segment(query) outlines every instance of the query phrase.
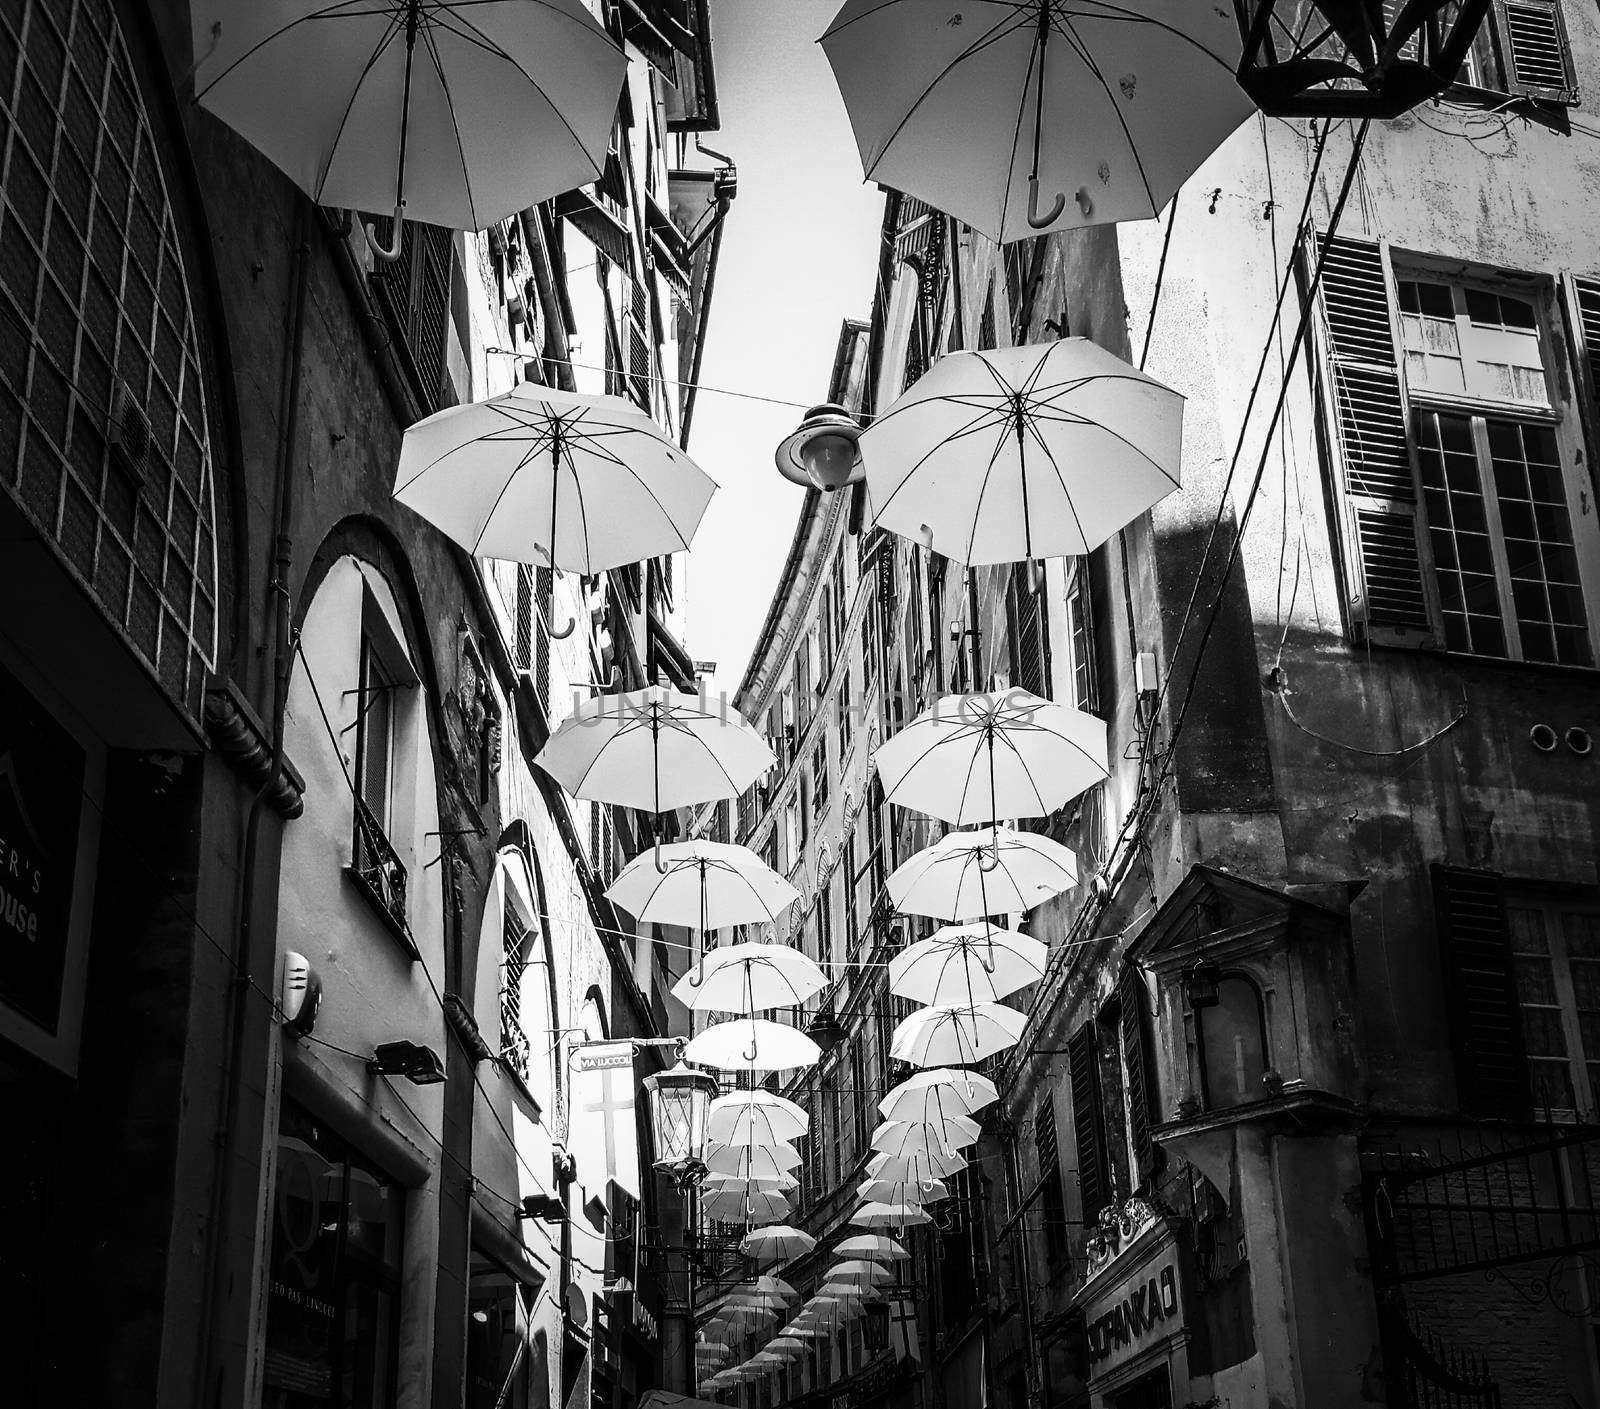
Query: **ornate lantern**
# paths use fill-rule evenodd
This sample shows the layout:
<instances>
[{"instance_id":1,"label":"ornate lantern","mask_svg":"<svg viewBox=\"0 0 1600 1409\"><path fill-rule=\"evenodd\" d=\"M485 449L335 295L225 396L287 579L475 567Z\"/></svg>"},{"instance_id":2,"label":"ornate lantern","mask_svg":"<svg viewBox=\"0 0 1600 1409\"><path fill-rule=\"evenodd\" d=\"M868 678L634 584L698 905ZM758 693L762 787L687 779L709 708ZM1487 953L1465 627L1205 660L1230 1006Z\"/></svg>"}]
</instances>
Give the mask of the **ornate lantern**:
<instances>
[{"instance_id":1,"label":"ornate lantern","mask_svg":"<svg viewBox=\"0 0 1600 1409\"><path fill-rule=\"evenodd\" d=\"M690 1067L680 1061L668 1071L647 1077L642 1084L647 1095L654 1139L655 1167L672 1172L682 1182L704 1172L703 1157L709 1106L719 1090L716 1080L705 1072Z\"/></svg>"},{"instance_id":2,"label":"ornate lantern","mask_svg":"<svg viewBox=\"0 0 1600 1409\"><path fill-rule=\"evenodd\" d=\"M1490 0L1233 0L1244 44L1238 75L1242 87L1265 113L1278 116L1392 118L1443 91L1452 84L1480 28Z\"/></svg>"}]
</instances>

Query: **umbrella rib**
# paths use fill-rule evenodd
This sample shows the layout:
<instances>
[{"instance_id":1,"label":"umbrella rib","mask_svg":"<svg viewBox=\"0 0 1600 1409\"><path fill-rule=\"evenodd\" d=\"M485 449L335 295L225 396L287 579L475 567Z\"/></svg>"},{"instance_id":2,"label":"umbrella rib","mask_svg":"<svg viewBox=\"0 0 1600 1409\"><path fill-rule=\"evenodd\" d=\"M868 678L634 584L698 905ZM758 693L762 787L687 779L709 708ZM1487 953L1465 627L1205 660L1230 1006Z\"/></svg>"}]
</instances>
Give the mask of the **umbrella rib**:
<instances>
[{"instance_id":1,"label":"umbrella rib","mask_svg":"<svg viewBox=\"0 0 1600 1409\"><path fill-rule=\"evenodd\" d=\"M1141 181L1153 216L1158 215L1160 207L1156 200L1143 164L1138 145L1134 140L1126 120L1101 70L1084 43L1064 19L1062 32L1085 66L1102 88L1122 131Z\"/></svg>"},{"instance_id":2,"label":"umbrella rib","mask_svg":"<svg viewBox=\"0 0 1600 1409\"><path fill-rule=\"evenodd\" d=\"M681 550L687 551L689 547L671 514L654 491L633 466L610 450L598 444L596 437L587 432L582 432L580 437L587 445L592 455L625 471L630 475L660 512L662 518L676 537ZM578 421L584 419L580 414Z\"/></svg>"},{"instance_id":3,"label":"umbrella rib","mask_svg":"<svg viewBox=\"0 0 1600 1409\"><path fill-rule=\"evenodd\" d=\"M200 99L263 49L301 25L338 18L368 18L392 12L392 6L385 5L373 10L354 10L342 15L337 12L346 8L352 0L342 0L317 11L299 16L265 36L229 64L202 88L197 87L192 101L198 103ZM389 27L389 34L378 46L373 55L374 60L399 28L398 19L392 18Z\"/></svg>"},{"instance_id":4,"label":"umbrella rib","mask_svg":"<svg viewBox=\"0 0 1600 1409\"><path fill-rule=\"evenodd\" d=\"M1003 430L996 442L983 476L974 507L969 535L968 548L965 561L971 563L979 524L982 514L983 502L998 459L1006 443L1006 436Z\"/></svg>"},{"instance_id":5,"label":"umbrella rib","mask_svg":"<svg viewBox=\"0 0 1600 1409\"><path fill-rule=\"evenodd\" d=\"M1003 242L1005 222L1015 174L1018 148L1025 119L1029 81L1034 75L1036 61L1041 59L1041 43L1037 34L1030 50L1028 63L1020 87L1017 116L1010 148L1005 181L995 234L996 243ZM1043 85L1042 61L1039 65L1038 80L1041 90ZM1033 167L1036 174L1038 154L1035 150Z\"/></svg>"},{"instance_id":6,"label":"umbrella rib","mask_svg":"<svg viewBox=\"0 0 1600 1409\"><path fill-rule=\"evenodd\" d=\"M1164 32L1197 50L1215 62L1231 77L1236 67L1192 35L1165 21L1103 1L1101 12L1082 11L1075 17L1079 20L1119 22L1152 27Z\"/></svg>"},{"instance_id":7,"label":"umbrella rib","mask_svg":"<svg viewBox=\"0 0 1600 1409\"><path fill-rule=\"evenodd\" d=\"M1075 414L1065 412L1064 408L1048 407L1049 415L1030 411L1030 418L1036 420L1049 420L1056 424L1079 424L1102 432L1114 439L1147 463L1176 489L1181 487L1180 481L1172 476L1162 464L1123 434L1103 422L1084 417L1074 420L1063 419L1067 415ZM1034 428L1036 437L1040 433Z\"/></svg>"},{"instance_id":8,"label":"umbrella rib","mask_svg":"<svg viewBox=\"0 0 1600 1409\"><path fill-rule=\"evenodd\" d=\"M321 196L329 172L354 108L363 87L383 55L402 31L397 17L369 58L351 91L349 99L327 150L327 155L316 182L315 203L321 204Z\"/></svg>"},{"instance_id":9,"label":"umbrella rib","mask_svg":"<svg viewBox=\"0 0 1600 1409\"><path fill-rule=\"evenodd\" d=\"M461 171L466 200L474 228L479 224L472 183L453 95L438 51L436 38L433 32L434 22L422 25L422 38L444 96Z\"/></svg>"},{"instance_id":10,"label":"umbrella rib","mask_svg":"<svg viewBox=\"0 0 1600 1409\"><path fill-rule=\"evenodd\" d=\"M876 519L881 520L883 514L905 486L937 452L953 439L977 427L984 417L981 413L974 421L936 443L910 467L876 512ZM883 419L876 423L880 425L894 413L892 409Z\"/></svg>"}]
</instances>

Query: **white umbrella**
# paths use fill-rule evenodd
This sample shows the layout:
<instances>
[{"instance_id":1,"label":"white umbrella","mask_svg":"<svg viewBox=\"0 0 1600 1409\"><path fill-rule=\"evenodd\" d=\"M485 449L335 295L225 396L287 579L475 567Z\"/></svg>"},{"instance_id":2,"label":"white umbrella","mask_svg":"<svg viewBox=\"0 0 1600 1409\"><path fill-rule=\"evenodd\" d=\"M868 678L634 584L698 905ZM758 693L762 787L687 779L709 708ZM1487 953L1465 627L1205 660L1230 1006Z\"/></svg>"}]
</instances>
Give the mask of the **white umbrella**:
<instances>
[{"instance_id":1,"label":"white umbrella","mask_svg":"<svg viewBox=\"0 0 1600 1409\"><path fill-rule=\"evenodd\" d=\"M693 1010L747 1013L778 1008L798 1007L828 986L829 979L815 962L794 946L772 943L739 943L707 951L701 963L673 985L672 994Z\"/></svg>"},{"instance_id":2,"label":"white umbrella","mask_svg":"<svg viewBox=\"0 0 1600 1409\"><path fill-rule=\"evenodd\" d=\"M775 757L761 736L736 712L724 710L703 697L654 686L615 695L600 695L580 703L551 737L534 761L575 797L598 800L656 813L695 803L734 797L774 765Z\"/></svg>"},{"instance_id":3,"label":"white umbrella","mask_svg":"<svg viewBox=\"0 0 1600 1409\"><path fill-rule=\"evenodd\" d=\"M967 1158L959 1152L946 1153L934 1150L917 1150L901 1155L877 1154L868 1161L866 1171L869 1177L914 1182L922 1182L956 1172L968 1164Z\"/></svg>"},{"instance_id":4,"label":"white umbrella","mask_svg":"<svg viewBox=\"0 0 1600 1409\"><path fill-rule=\"evenodd\" d=\"M198 0L191 7L196 65L195 99L258 148L320 205L387 212L438 225L477 230L601 176L627 59L581 1L392 0L282 0L252 4L226 0Z\"/></svg>"},{"instance_id":5,"label":"white umbrella","mask_svg":"<svg viewBox=\"0 0 1600 1409\"><path fill-rule=\"evenodd\" d=\"M935 1149L945 1152L953 1152L961 1147L975 1143L979 1136L979 1125L966 1117L954 1116L943 1122L922 1122L889 1121L878 1125L871 1138L872 1149L886 1153L898 1154L925 1149Z\"/></svg>"},{"instance_id":6,"label":"white umbrella","mask_svg":"<svg viewBox=\"0 0 1600 1409\"><path fill-rule=\"evenodd\" d=\"M835 1264L827 1270L828 1280L849 1279L871 1286L881 1286L892 1282L896 1279L891 1272L876 1262L864 1259L848 1259Z\"/></svg>"},{"instance_id":7,"label":"white umbrella","mask_svg":"<svg viewBox=\"0 0 1600 1409\"><path fill-rule=\"evenodd\" d=\"M706 1133L707 1139L726 1145L766 1145L790 1141L804 1135L809 1128L809 1116L798 1104L774 1093L758 1088L751 1090L740 1090L714 1099L709 1106Z\"/></svg>"},{"instance_id":8,"label":"white umbrella","mask_svg":"<svg viewBox=\"0 0 1600 1409\"><path fill-rule=\"evenodd\" d=\"M812 1066L820 1059L820 1049L810 1037L794 1028L764 1019L744 1017L708 1027L686 1044L682 1056L685 1061L722 1070L777 1071Z\"/></svg>"},{"instance_id":9,"label":"white umbrella","mask_svg":"<svg viewBox=\"0 0 1600 1409\"><path fill-rule=\"evenodd\" d=\"M764 1301L798 1302L801 1298L792 1286L782 1279L769 1275L763 1275L753 1280L738 1284L728 1299L754 1297Z\"/></svg>"},{"instance_id":10,"label":"white umbrella","mask_svg":"<svg viewBox=\"0 0 1600 1409\"><path fill-rule=\"evenodd\" d=\"M1070 849L1045 837L1006 828L984 827L954 832L910 857L888 877L886 885L892 903L902 912L956 920L1031 910L1077 882L1076 856Z\"/></svg>"},{"instance_id":11,"label":"white umbrella","mask_svg":"<svg viewBox=\"0 0 1600 1409\"><path fill-rule=\"evenodd\" d=\"M775 1193L788 1196L798 1187L798 1181L793 1175L779 1174L746 1175L731 1173L709 1173L701 1184L704 1192L724 1194L761 1193Z\"/></svg>"},{"instance_id":12,"label":"white umbrella","mask_svg":"<svg viewBox=\"0 0 1600 1409\"><path fill-rule=\"evenodd\" d=\"M789 1202L780 1192L759 1190L748 1192L709 1192L702 1197L701 1206L707 1216L719 1222L744 1222L753 1225L785 1221L791 1211Z\"/></svg>"},{"instance_id":13,"label":"white umbrella","mask_svg":"<svg viewBox=\"0 0 1600 1409\"><path fill-rule=\"evenodd\" d=\"M850 1222L855 1225L870 1228L890 1227L903 1228L930 1223L932 1218L921 1206L907 1203L889 1204L874 1201L862 1205L851 1217Z\"/></svg>"},{"instance_id":14,"label":"white umbrella","mask_svg":"<svg viewBox=\"0 0 1600 1409\"><path fill-rule=\"evenodd\" d=\"M815 1238L801 1230L783 1224L752 1231L745 1236L740 1244L740 1252L761 1262L784 1262L809 1252L816 1246Z\"/></svg>"},{"instance_id":15,"label":"white umbrella","mask_svg":"<svg viewBox=\"0 0 1600 1409\"><path fill-rule=\"evenodd\" d=\"M705 1149L705 1164L712 1173L731 1175L743 1178L786 1175L789 1170L799 1167L803 1160L802 1155L790 1145L784 1144L773 1146L723 1146L712 1144Z\"/></svg>"},{"instance_id":16,"label":"white umbrella","mask_svg":"<svg viewBox=\"0 0 1600 1409\"><path fill-rule=\"evenodd\" d=\"M926 1007L913 1012L895 1028L891 1045L891 1056L920 1067L978 1062L1017 1043L1027 1023L1027 1014L992 1002L974 1005Z\"/></svg>"},{"instance_id":17,"label":"white umbrella","mask_svg":"<svg viewBox=\"0 0 1600 1409\"><path fill-rule=\"evenodd\" d=\"M928 938L915 942L889 960L889 985L892 993L925 1004L949 1004L997 1001L1041 979L1049 952L1045 944L1021 933L984 922L941 928Z\"/></svg>"},{"instance_id":18,"label":"white umbrella","mask_svg":"<svg viewBox=\"0 0 1600 1409\"><path fill-rule=\"evenodd\" d=\"M887 1120L908 1121L942 1119L952 1116L967 1116L998 1100L998 1091L993 1082L976 1072L952 1068L933 1068L915 1072L891 1090L878 1103L879 1113Z\"/></svg>"},{"instance_id":19,"label":"white umbrella","mask_svg":"<svg viewBox=\"0 0 1600 1409\"><path fill-rule=\"evenodd\" d=\"M523 562L588 574L688 547L716 485L647 414L617 396L588 395L524 382L485 400L440 411L411 426L404 435L393 495L475 556Z\"/></svg>"},{"instance_id":20,"label":"white umbrella","mask_svg":"<svg viewBox=\"0 0 1600 1409\"><path fill-rule=\"evenodd\" d=\"M926 1204L949 1197L950 1190L942 1180L934 1179L924 1181L879 1179L866 1180L857 1188L857 1196L864 1201L879 1201L889 1203L905 1203Z\"/></svg>"},{"instance_id":21,"label":"white umbrella","mask_svg":"<svg viewBox=\"0 0 1600 1409\"><path fill-rule=\"evenodd\" d=\"M1109 776L1105 721L1015 687L1006 691L944 696L877 749L874 758L888 801L958 825L1047 816Z\"/></svg>"},{"instance_id":22,"label":"white umbrella","mask_svg":"<svg viewBox=\"0 0 1600 1409\"><path fill-rule=\"evenodd\" d=\"M870 1234L861 1234L850 1237L839 1244L834 1250L836 1255L895 1261L908 1260L910 1253L896 1241L884 1235Z\"/></svg>"},{"instance_id":23,"label":"white umbrella","mask_svg":"<svg viewBox=\"0 0 1600 1409\"><path fill-rule=\"evenodd\" d=\"M1242 46L1232 6L1183 0L964 0L957 10L919 0L847 0L821 40L849 111L867 179L909 193L965 220L996 241L1012 241L1046 230L1152 217L1252 110L1234 77Z\"/></svg>"},{"instance_id":24,"label":"white umbrella","mask_svg":"<svg viewBox=\"0 0 1600 1409\"><path fill-rule=\"evenodd\" d=\"M861 435L860 448L878 526L930 545L936 552L970 565L1087 554L1179 486L1182 397L1084 338L1070 338L1051 343L945 355Z\"/></svg>"},{"instance_id":25,"label":"white umbrella","mask_svg":"<svg viewBox=\"0 0 1600 1409\"><path fill-rule=\"evenodd\" d=\"M703 930L716 930L737 925L769 923L781 917L801 897L792 885L746 847L697 839L663 845L658 854L661 870L647 858L639 857L624 867L606 893L612 901L642 923L661 923Z\"/></svg>"},{"instance_id":26,"label":"white umbrella","mask_svg":"<svg viewBox=\"0 0 1600 1409\"><path fill-rule=\"evenodd\" d=\"M808 1353L808 1348L800 1339L785 1335L773 1339L767 1346L768 1351L782 1355L789 1360Z\"/></svg>"}]
</instances>

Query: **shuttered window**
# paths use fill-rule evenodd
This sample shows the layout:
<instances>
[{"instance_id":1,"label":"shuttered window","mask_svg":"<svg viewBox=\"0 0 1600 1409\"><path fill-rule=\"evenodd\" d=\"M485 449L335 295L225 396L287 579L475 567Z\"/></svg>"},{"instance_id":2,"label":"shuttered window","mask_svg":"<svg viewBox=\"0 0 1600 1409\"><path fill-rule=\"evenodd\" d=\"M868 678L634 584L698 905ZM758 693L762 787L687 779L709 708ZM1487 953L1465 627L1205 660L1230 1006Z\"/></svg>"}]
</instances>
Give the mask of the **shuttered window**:
<instances>
[{"instance_id":1,"label":"shuttered window","mask_svg":"<svg viewBox=\"0 0 1600 1409\"><path fill-rule=\"evenodd\" d=\"M1066 598L1073 684L1073 703L1078 709L1093 713L1099 712L1098 683L1089 561L1085 556L1069 560Z\"/></svg>"},{"instance_id":2,"label":"shuttered window","mask_svg":"<svg viewBox=\"0 0 1600 1409\"><path fill-rule=\"evenodd\" d=\"M1571 665L1593 664L1590 623L1600 559L1600 532L1572 508L1578 451L1576 419L1549 392L1550 312L1532 285L1499 290L1488 281L1391 270L1387 249L1369 241L1338 238L1328 242L1322 293L1322 374L1325 439L1332 454L1350 618L1356 635L1386 644L1437 645L1462 653Z\"/></svg>"},{"instance_id":3,"label":"shuttered window","mask_svg":"<svg viewBox=\"0 0 1600 1409\"><path fill-rule=\"evenodd\" d=\"M514 630L514 658L517 668L533 677L537 699L547 711L550 704L551 670L551 641L549 623L553 608L553 575L550 569L519 564L517 568Z\"/></svg>"},{"instance_id":4,"label":"shuttered window","mask_svg":"<svg viewBox=\"0 0 1600 1409\"><path fill-rule=\"evenodd\" d=\"M1039 1206L1043 1229L1047 1260L1052 1266L1066 1260L1070 1252L1056 1117L1051 1099L1047 1096L1034 1117L1034 1134L1040 1181Z\"/></svg>"},{"instance_id":5,"label":"shuttered window","mask_svg":"<svg viewBox=\"0 0 1600 1409\"><path fill-rule=\"evenodd\" d=\"M450 230L408 221L403 228L400 259L376 269L371 278L398 354L415 396L430 411L444 405L445 350L448 329L453 242ZM391 219L381 217L375 222L380 241L389 242Z\"/></svg>"},{"instance_id":6,"label":"shuttered window","mask_svg":"<svg viewBox=\"0 0 1600 1409\"><path fill-rule=\"evenodd\" d=\"M1007 593L1007 614L1013 685L1041 697L1050 698L1049 659L1046 615L1043 595L1032 588L1031 564L1021 563L1013 569Z\"/></svg>"},{"instance_id":7,"label":"shuttered window","mask_svg":"<svg viewBox=\"0 0 1600 1409\"><path fill-rule=\"evenodd\" d=\"M1513 973L1511 938L1501 878L1497 874L1436 865L1433 869L1436 914L1456 1062L1459 1102L1464 1113L1518 1117L1528 1112L1528 1073Z\"/></svg>"},{"instance_id":8,"label":"shuttered window","mask_svg":"<svg viewBox=\"0 0 1600 1409\"><path fill-rule=\"evenodd\" d=\"M1561 103L1577 101L1577 88L1572 58L1559 0L1495 0L1492 12L1500 81L1495 86L1506 92Z\"/></svg>"},{"instance_id":9,"label":"shuttered window","mask_svg":"<svg viewBox=\"0 0 1600 1409\"><path fill-rule=\"evenodd\" d=\"M1083 1025L1068 1042L1069 1080L1078 1168L1082 1220L1091 1224L1098 1212L1110 1202L1110 1182L1094 1026L1092 1021Z\"/></svg>"},{"instance_id":10,"label":"shuttered window","mask_svg":"<svg viewBox=\"0 0 1600 1409\"><path fill-rule=\"evenodd\" d=\"M1119 983L1119 1026L1128 1109L1130 1145L1141 1177L1149 1173L1155 1152L1151 1132L1153 1124L1159 1119L1155 1076L1152 1059L1152 1042L1144 983L1131 968Z\"/></svg>"}]
</instances>

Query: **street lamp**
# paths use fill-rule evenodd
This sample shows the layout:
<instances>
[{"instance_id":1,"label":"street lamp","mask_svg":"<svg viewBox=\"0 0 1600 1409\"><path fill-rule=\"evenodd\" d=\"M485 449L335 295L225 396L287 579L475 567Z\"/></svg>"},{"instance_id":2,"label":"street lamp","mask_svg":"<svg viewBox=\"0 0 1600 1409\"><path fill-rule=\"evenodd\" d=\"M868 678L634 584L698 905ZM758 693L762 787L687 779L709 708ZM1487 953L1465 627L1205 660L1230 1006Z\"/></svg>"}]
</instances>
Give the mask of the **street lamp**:
<instances>
[{"instance_id":1,"label":"street lamp","mask_svg":"<svg viewBox=\"0 0 1600 1409\"><path fill-rule=\"evenodd\" d=\"M775 453L775 462L780 472L792 482L830 493L859 481L864 473L858 450L861 428L845 408L832 402L811 408L798 428L780 443Z\"/></svg>"},{"instance_id":2,"label":"street lamp","mask_svg":"<svg viewBox=\"0 0 1600 1409\"><path fill-rule=\"evenodd\" d=\"M670 1172L680 1185L686 1187L705 1174L703 1159L709 1105L719 1092L717 1081L705 1072L690 1067L680 1060L675 1066L664 1072L647 1077L642 1084L647 1095L654 1137L655 1167Z\"/></svg>"}]
</instances>

